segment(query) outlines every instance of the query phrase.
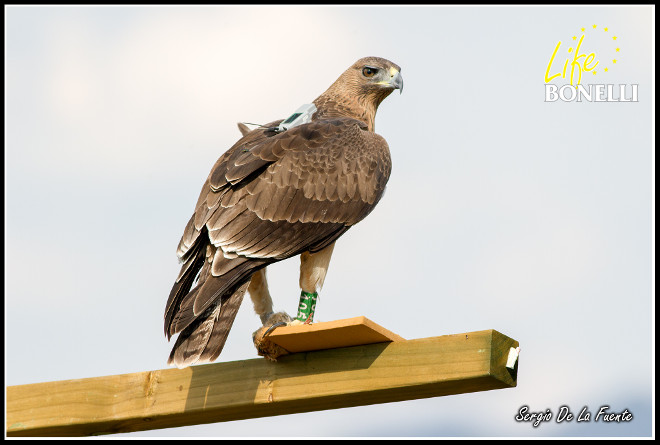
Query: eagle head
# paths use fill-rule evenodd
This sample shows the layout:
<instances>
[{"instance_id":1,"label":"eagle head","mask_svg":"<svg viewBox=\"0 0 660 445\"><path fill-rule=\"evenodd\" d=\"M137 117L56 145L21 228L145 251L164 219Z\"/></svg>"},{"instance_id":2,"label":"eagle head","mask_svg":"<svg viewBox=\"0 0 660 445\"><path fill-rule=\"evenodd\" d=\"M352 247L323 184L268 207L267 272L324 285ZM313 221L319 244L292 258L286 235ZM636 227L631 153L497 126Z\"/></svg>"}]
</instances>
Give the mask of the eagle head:
<instances>
[{"instance_id":1,"label":"eagle head","mask_svg":"<svg viewBox=\"0 0 660 445\"><path fill-rule=\"evenodd\" d=\"M395 89L403 90L403 80L400 72L401 70L399 66L389 60L377 57L367 57L359 60L348 70L356 80L359 86L362 94L369 94L386 97Z\"/></svg>"},{"instance_id":2,"label":"eagle head","mask_svg":"<svg viewBox=\"0 0 660 445\"><path fill-rule=\"evenodd\" d=\"M347 116L362 120L368 125L369 129L373 131L376 111L381 102L396 89L403 90L403 80L400 72L401 68L396 64L386 59L378 57L366 57L358 60L341 75L331 86L327 91L317 98L314 102L318 110L317 117Z\"/></svg>"}]
</instances>

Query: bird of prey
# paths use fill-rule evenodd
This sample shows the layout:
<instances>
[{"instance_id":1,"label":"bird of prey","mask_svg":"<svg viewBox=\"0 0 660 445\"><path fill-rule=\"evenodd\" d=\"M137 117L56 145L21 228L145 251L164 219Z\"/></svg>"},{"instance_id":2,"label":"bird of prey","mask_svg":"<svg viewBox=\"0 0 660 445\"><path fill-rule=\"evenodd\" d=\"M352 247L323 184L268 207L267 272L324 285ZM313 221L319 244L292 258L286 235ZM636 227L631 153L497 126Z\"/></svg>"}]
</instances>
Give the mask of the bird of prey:
<instances>
[{"instance_id":1,"label":"bird of prey","mask_svg":"<svg viewBox=\"0 0 660 445\"><path fill-rule=\"evenodd\" d=\"M309 323L313 320L315 301L324 281L335 241L350 228L367 216L381 199L391 171L391 160L388 145L384 138L374 132L374 122L378 105L395 89L403 90L403 82L398 65L380 57L366 57L355 62L322 94L314 100L306 123L288 126L283 125L298 118L295 113L289 119L274 121L251 131L239 124L243 136L217 160L203 186L193 214L185 228L177 250L182 266L168 299L164 316L164 327L167 338L179 333L167 363L182 367L215 360L220 354L244 295L248 290L263 325ZM297 255L301 256L300 286L302 290L298 315L294 320L284 312L274 313L265 275L265 266Z\"/></svg>"}]
</instances>

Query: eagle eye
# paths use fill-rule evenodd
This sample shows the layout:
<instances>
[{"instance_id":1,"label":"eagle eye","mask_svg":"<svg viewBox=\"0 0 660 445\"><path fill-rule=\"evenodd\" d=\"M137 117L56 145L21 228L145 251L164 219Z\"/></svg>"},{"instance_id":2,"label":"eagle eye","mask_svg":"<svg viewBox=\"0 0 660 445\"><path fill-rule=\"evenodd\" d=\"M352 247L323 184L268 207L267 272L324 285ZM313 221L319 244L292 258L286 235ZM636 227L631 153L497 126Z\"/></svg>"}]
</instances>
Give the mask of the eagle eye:
<instances>
[{"instance_id":1,"label":"eagle eye","mask_svg":"<svg viewBox=\"0 0 660 445\"><path fill-rule=\"evenodd\" d=\"M362 73L364 76L369 78L375 76L373 75L377 74L378 70L377 68L369 67L368 66L363 68Z\"/></svg>"}]
</instances>

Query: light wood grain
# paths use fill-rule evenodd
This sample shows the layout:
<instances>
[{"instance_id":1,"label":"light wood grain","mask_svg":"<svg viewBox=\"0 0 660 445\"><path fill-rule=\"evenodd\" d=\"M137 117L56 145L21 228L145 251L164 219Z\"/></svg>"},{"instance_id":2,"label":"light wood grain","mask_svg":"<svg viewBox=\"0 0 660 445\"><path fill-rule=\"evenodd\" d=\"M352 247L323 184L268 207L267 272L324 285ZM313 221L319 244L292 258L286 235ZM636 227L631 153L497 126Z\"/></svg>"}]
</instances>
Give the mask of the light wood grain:
<instances>
[{"instance_id":1,"label":"light wood grain","mask_svg":"<svg viewBox=\"0 0 660 445\"><path fill-rule=\"evenodd\" d=\"M77 436L146 430L322 410L489 390L516 386L516 373L508 370L505 366L510 347L517 347L519 343L493 330L333 349L287 355L275 363L262 359L256 359L196 366L184 369L168 369L120 375L14 386L7 387L7 436Z\"/></svg>"},{"instance_id":2,"label":"light wood grain","mask_svg":"<svg viewBox=\"0 0 660 445\"><path fill-rule=\"evenodd\" d=\"M404 341L406 340L365 317L361 316L352 318L325 322L321 322L305 325L287 326L275 328L266 338L272 342L293 353L328 349L394 341Z\"/></svg>"}]
</instances>

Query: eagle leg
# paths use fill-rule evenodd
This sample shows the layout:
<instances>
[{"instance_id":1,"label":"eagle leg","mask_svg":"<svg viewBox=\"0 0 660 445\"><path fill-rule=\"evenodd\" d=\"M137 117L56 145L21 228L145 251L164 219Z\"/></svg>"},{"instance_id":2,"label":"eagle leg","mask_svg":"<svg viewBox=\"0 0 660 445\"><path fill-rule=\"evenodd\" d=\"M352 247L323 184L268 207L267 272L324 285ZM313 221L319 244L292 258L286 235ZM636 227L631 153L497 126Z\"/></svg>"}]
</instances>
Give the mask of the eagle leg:
<instances>
[{"instance_id":1,"label":"eagle leg","mask_svg":"<svg viewBox=\"0 0 660 445\"><path fill-rule=\"evenodd\" d=\"M302 290L299 308L304 310L299 310L297 318L293 319L285 312L274 313L272 299L269 292L264 268L253 273L248 289L249 293L254 305L255 312L260 316L263 326L253 333L252 338L258 354L272 361L276 361L279 356L288 354L289 352L277 345L269 341L268 336L276 327L287 325L312 324L315 306L319 291L323 285L334 246L334 243L316 252L305 252L301 254L300 283Z\"/></svg>"},{"instance_id":2,"label":"eagle leg","mask_svg":"<svg viewBox=\"0 0 660 445\"><path fill-rule=\"evenodd\" d=\"M299 283L302 290L300 300L298 315L292 324L311 324L313 320L318 293L322 288L327 272L335 243L334 242L318 252L303 252L301 255L300 278Z\"/></svg>"},{"instance_id":3,"label":"eagle leg","mask_svg":"<svg viewBox=\"0 0 660 445\"><path fill-rule=\"evenodd\" d=\"M249 294L253 303L255 311L260 318L263 325L265 325L269 317L273 315L273 304L271 296L268 289L268 285L266 277L266 268L261 268L252 275L248 289Z\"/></svg>"}]
</instances>

